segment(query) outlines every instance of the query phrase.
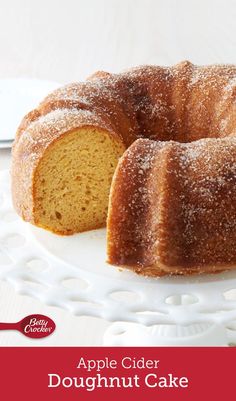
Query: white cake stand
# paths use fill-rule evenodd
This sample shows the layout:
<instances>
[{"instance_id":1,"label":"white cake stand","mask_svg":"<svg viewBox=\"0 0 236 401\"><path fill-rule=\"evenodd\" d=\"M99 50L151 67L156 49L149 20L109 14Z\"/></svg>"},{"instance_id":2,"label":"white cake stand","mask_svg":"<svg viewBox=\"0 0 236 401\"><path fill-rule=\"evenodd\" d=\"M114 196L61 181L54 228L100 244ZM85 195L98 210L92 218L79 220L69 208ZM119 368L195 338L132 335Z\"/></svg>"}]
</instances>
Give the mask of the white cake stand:
<instances>
[{"instance_id":1,"label":"white cake stand","mask_svg":"<svg viewBox=\"0 0 236 401\"><path fill-rule=\"evenodd\" d=\"M0 278L9 281L19 293L35 297L47 304L61 307L76 315L97 316L113 322L104 335L104 345L225 345L236 342L236 271L216 275L187 277L174 277L155 279L141 277L131 272L123 271L106 264L106 245L104 229L67 237L57 236L22 222L14 212L11 204L9 172L0 173Z\"/></svg>"}]
</instances>

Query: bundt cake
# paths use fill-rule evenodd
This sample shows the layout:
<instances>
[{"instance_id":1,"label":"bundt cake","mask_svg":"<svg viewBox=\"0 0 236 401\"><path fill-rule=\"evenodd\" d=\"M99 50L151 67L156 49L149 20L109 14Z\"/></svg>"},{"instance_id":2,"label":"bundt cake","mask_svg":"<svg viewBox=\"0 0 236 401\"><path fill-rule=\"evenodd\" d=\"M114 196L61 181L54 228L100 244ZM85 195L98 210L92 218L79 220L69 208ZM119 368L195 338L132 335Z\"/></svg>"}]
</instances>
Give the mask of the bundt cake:
<instances>
[{"instance_id":1,"label":"bundt cake","mask_svg":"<svg viewBox=\"0 0 236 401\"><path fill-rule=\"evenodd\" d=\"M236 261L236 229L235 164L236 106L236 66L224 65L197 67L187 61L171 67L144 66L119 74L100 72L89 78L86 82L70 84L53 92L39 106L24 118L18 130L13 148L12 171L12 190L14 207L23 219L59 234L70 234L105 226L111 181L119 158L123 155L113 180L108 221L108 257L110 263L129 267L143 274L156 275L171 273L189 273L197 271L213 271L233 267Z\"/></svg>"}]
</instances>

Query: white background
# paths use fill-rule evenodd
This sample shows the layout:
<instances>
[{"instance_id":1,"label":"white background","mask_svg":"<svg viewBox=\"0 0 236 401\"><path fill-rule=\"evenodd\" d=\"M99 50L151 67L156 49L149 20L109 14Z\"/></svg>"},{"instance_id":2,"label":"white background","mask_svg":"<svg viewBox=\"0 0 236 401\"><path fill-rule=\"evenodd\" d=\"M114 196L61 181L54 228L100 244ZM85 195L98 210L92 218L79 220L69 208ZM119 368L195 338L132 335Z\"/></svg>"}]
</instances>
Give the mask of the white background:
<instances>
[{"instance_id":1,"label":"white background","mask_svg":"<svg viewBox=\"0 0 236 401\"><path fill-rule=\"evenodd\" d=\"M198 64L221 63L236 63L236 1L230 0L69 0L7 0L0 0L0 78L13 77L29 77L64 82L81 80L96 70L103 70L117 72L128 67L140 64L151 64L170 65L186 59ZM97 345L102 343L102 335L108 323L97 319L73 317L58 308L48 307L31 298L17 295L8 284L0 282L0 321L16 321L30 313L41 313L51 316L56 322L58 329L52 336L41 341L41 345ZM0 345L39 345L40 342L26 339L18 333L0 332ZM0 150L0 169L8 168L10 163L10 151Z\"/></svg>"},{"instance_id":2,"label":"white background","mask_svg":"<svg viewBox=\"0 0 236 401\"><path fill-rule=\"evenodd\" d=\"M151 63L158 64L172 64L184 59L188 59L196 63L236 62L236 0L49 0L0 0L0 77L17 76L28 76L64 82L83 79L96 70L102 69L114 72L134 65Z\"/></svg>"}]
</instances>

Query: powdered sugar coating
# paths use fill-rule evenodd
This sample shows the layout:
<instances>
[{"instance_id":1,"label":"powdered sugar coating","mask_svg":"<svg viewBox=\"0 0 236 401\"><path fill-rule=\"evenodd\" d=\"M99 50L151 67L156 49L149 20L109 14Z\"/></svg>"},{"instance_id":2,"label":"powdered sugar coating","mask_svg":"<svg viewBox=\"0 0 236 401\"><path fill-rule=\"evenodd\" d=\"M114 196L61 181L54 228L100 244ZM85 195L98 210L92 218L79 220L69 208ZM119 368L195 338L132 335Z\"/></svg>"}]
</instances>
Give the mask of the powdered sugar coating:
<instances>
[{"instance_id":1,"label":"powdered sugar coating","mask_svg":"<svg viewBox=\"0 0 236 401\"><path fill-rule=\"evenodd\" d=\"M156 140L176 140L182 142L188 142L205 137L220 137L232 134L232 113L224 114L235 91L236 69L233 65L221 65L198 67L188 62L184 62L172 67L144 66L132 69L120 74L112 74L100 72L93 75L87 82L70 84L56 90L51 94L38 106L38 116L49 114L56 110L65 109L67 113L73 114L77 111L86 111L89 120L89 112L103 119L120 134L129 146L136 138L145 137ZM58 124L60 129L61 120L55 118L54 125ZM29 119L27 127L32 123Z\"/></svg>"}]
</instances>

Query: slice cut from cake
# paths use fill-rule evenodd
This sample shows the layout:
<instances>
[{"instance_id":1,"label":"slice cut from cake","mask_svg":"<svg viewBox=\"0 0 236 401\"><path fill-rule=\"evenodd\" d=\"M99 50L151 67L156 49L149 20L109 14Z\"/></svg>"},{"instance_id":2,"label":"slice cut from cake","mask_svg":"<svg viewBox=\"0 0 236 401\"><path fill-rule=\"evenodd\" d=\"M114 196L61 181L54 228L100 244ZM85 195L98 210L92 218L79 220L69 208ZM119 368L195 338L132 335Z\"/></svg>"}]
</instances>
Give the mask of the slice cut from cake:
<instances>
[{"instance_id":1,"label":"slice cut from cake","mask_svg":"<svg viewBox=\"0 0 236 401\"><path fill-rule=\"evenodd\" d=\"M71 113L65 110L59 111L57 110L37 120L37 131L33 123L28 127L27 134L20 136L14 146L14 154L15 162L12 169L13 201L18 212L26 221L59 234L71 234L106 226L109 191L112 179L119 157L124 153L125 147L117 135L111 135L107 130L90 125L83 124L84 113L79 111Z\"/></svg>"}]
</instances>

